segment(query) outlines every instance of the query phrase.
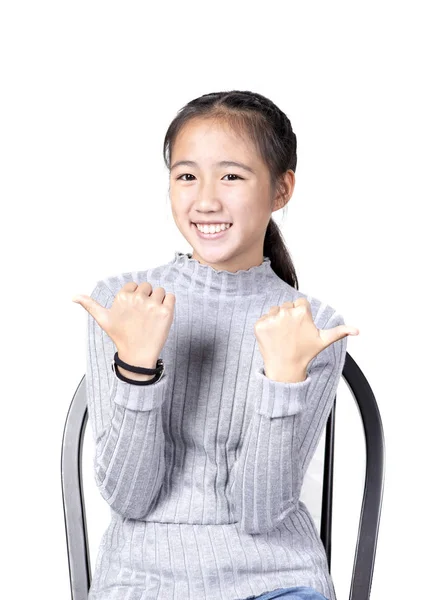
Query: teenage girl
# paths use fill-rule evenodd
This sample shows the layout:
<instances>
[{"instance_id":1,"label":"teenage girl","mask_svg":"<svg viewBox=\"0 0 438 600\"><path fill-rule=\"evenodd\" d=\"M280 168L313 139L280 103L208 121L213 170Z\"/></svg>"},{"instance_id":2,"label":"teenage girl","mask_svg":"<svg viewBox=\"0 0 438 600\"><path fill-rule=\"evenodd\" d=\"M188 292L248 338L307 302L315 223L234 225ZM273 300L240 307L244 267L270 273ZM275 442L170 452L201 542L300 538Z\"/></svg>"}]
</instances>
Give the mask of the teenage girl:
<instances>
[{"instance_id":1,"label":"teenage girl","mask_svg":"<svg viewBox=\"0 0 438 600\"><path fill-rule=\"evenodd\" d=\"M296 138L288 117L269 99L250 90L210 93L195 99L181 109L168 128L164 142L164 157L169 173L171 207L176 226L192 247L192 253L176 252L173 261L141 272L126 273L99 281L91 296L81 295L73 299L89 312L89 350L87 362L88 409L96 446L95 470L97 486L112 509L112 521L101 543L89 597L93 600L228 600L253 599L336 600L323 546L305 504L298 499L302 480L326 424L345 359L347 336L360 333L355 327L345 325L342 316L330 306L299 291L295 269L272 213L285 206L293 194L297 161Z\"/></svg>"}]
</instances>

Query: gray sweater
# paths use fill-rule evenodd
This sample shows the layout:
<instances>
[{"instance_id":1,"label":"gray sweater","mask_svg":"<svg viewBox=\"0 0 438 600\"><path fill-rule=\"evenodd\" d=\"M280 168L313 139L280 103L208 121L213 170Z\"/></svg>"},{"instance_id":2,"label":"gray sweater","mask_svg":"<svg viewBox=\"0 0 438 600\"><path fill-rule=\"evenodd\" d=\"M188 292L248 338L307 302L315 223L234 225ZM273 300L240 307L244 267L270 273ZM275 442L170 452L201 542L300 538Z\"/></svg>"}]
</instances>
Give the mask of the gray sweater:
<instances>
[{"instance_id":1,"label":"gray sweater","mask_svg":"<svg viewBox=\"0 0 438 600\"><path fill-rule=\"evenodd\" d=\"M142 271L125 273L99 280L91 295L102 305L109 308L121 287L129 281L148 282L176 295L174 319L162 353L165 375L155 384L140 386L121 381L110 368L116 346L94 319L88 314L87 391L88 413L95 445L94 471L97 488L110 507L111 519L100 543L88 600L241 600L283 587L311 586L331 600L337 600L322 541L306 505L299 498L304 476L324 430L343 369L348 336L327 347L310 362L305 381L293 383L277 382L266 377L254 330L254 323L273 306L305 296L309 300L315 325L322 330L344 323L343 317L330 306L295 289L276 275L268 257L249 270L219 271L192 258L192 254L177 252L169 263Z\"/></svg>"}]
</instances>

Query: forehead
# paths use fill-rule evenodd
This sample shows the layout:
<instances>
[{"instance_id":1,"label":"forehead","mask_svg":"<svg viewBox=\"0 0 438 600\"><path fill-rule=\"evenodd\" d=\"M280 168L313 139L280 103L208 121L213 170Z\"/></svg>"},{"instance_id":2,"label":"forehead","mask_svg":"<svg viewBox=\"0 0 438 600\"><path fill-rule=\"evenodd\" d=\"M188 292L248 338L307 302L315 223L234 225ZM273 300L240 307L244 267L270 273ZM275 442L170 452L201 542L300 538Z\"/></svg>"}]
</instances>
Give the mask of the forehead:
<instances>
[{"instance_id":1,"label":"forehead","mask_svg":"<svg viewBox=\"0 0 438 600\"><path fill-rule=\"evenodd\" d=\"M190 158L187 154L201 154L204 159L214 155L215 159L220 153L225 158L230 158L231 152L234 157L244 158L248 161L259 162L259 158L251 141L246 135L240 135L224 120L194 118L185 124L176 137L172 152L172 159L181 158L182 153L186 159Z\"/></svg>"}]
</instances>

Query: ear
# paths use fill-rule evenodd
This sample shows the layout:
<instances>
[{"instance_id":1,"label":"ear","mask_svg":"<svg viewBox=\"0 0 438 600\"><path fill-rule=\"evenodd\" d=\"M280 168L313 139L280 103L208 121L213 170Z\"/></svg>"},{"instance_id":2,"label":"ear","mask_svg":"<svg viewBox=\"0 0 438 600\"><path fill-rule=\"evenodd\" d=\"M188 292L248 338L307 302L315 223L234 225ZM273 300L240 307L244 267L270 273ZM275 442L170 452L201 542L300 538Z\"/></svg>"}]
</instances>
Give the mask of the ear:
<instances>
[{"instance_id":1,"label":"ear","mask_svg":"<svg viewBox=\"0 0 438 600\"><path fill-rule=\"evenodd\" d=\"M274 207L273 212L282 208L287 204L291 197L293 193L295 185L295 174L293 170L289 169L283 175L281 180L279 184L279 189L275 197L274 202Z\"/></svg>"}]
</instances>

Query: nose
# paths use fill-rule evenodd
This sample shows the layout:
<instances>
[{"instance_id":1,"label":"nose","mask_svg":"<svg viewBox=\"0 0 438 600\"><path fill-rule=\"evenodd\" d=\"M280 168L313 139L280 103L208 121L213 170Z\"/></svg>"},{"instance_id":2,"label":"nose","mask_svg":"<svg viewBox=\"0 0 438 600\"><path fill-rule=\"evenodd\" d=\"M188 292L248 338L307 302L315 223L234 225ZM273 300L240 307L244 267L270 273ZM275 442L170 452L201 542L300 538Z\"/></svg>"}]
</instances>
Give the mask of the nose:
<instances>
[{"instance_id":1,"label":"nose","mask_svg":"<svg viewBox=\"0 0 438 600\"><path fill-rule=\"evenodd\" d=\"M220 201L217 195L216 183L212 180L203 180L198 187L197 195L195 205L195 211L199 211L200 213L217 212L220 208Z\"/></svg>"}]
</instances>

